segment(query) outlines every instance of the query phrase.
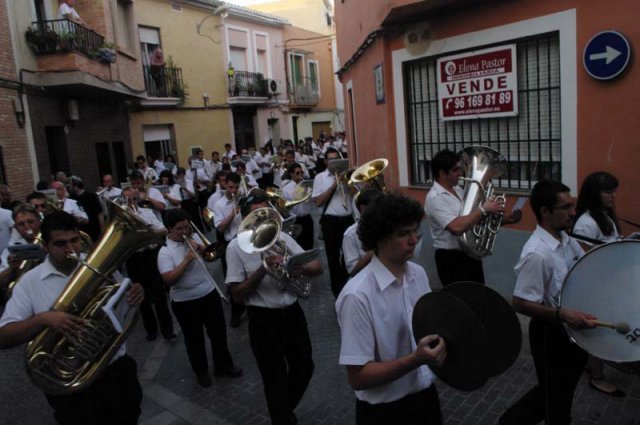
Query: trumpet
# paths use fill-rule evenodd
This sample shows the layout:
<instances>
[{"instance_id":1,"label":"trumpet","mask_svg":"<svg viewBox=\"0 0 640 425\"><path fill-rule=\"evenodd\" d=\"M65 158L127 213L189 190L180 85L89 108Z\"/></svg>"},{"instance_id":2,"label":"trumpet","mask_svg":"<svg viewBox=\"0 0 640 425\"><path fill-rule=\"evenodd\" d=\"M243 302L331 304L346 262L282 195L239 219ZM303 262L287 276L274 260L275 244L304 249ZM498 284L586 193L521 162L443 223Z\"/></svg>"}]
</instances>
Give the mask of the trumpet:
<instances>
[{"instance_id":1,"label":"trumpet","mask_svg":"<svg viewBox=\"0 0 640 425\"><path fill-rule=\"evenodd\" d=\"M210 274L206 266L202 255L192 246L191 241L192 239L185 235L183 237L185 245L191 250L194 256L197 263L207 277L207 278L213 285L215 289L223 300L227 302L229 301L226 295L218 285L217 283ZM191 223L192 229L196 229L197 234L200 236L201 233L199 232L193 223ZM205 251L210 248L213 244L209 244L205 249ZM206 244L206 238L202 242Z\"/></svg>"}]
</instances>

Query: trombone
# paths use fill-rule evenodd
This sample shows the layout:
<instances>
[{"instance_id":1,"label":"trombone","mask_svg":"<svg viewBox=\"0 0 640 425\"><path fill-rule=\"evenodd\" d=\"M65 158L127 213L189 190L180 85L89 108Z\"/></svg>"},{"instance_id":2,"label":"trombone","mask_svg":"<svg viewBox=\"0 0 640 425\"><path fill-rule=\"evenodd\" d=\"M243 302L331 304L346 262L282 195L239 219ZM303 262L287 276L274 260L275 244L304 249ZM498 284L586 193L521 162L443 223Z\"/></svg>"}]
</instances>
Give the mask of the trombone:
<instances>
[{"instance_id":1,"label":"trombone","mask_svg":"<svg viewBox=\"0 0 640 425\"><path fill-rule=\"evenodd\" d=\"M349 167L349 162L345 159L332 159L334 160L329 160L327 165L329 170L329 172L333 173L336 180L337 190L341 199L343 208L348 211L347 198L342 184L344 180L339 177L339 173L347 172Z\"/></svg>"},{"instance_id":2,"label":"trombone","mask_svg":"<svg viewBox=\"0 0 640 425\"><path fill-rule=\"evenodd\" d=\"M193 239L186 235L182 236L185 244L192 252L198 265L199 265L222 299L227 302L229 301L226 295L218 285L217 283L210 274L206 266L205 261L213 261L220 256L221 253L219 248L219 244L213 244L208 241L191 221L192 235L194 231L200 238L205 245L202 255L192 246L191 241Z\"/></svg>"}]
</instances>

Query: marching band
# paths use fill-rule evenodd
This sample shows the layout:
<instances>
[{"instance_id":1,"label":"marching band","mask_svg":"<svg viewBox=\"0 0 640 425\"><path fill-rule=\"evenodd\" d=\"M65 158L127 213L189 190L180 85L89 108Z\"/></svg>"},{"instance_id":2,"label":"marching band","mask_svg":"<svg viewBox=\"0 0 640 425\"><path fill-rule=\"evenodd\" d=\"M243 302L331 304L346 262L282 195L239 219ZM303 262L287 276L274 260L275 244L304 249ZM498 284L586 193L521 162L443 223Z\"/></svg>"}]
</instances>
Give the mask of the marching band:
<instances>
[{"instance_id":1,"label":"marching band","mask_svg":"<svg viewBox=\"0 0 640 425\"><path fill-rule=\"evenodd\" d=\"M508 343L519 353L521 328L495 331L496 324L481 313L467 314L457 297L472 305L494 293L484 276L482 259L491 253L500 226L518 223L523 215L518 208L507 213L505 196L494 194L491 181L505 164L502 155L486 147L470 147L459 153L443 150L431 159L434 181L423 204L386 189L382 180L388 161L380 158L350 169L341 144L322 147L310 138L298 146L271 152L266 148L242 150L239 156L228 143L222 156L214 151L208 161L198 149L185 170L172 160L148 166L145 156L137 157L137 168L119 189L108 174L96 194L87 193L81 179L72 177L52 182L48 190L34 192L10 210L0 209L0 285L6 304L0 323L0 348L29 343L43 347L44 332L51 328L62 341L49 351L30 357L30 374L44 374L39 355L46 356L49 385L41 386L59 423L137 423L140 412L140 385L135 375L135 361L126 354L124 318L139 309L147 340L176 338L171 312L177 319L197 385L212 387L204 334L210 339L215 377L242 378L243 370L234 363L228 347L223 301L231 304L230 327L238 327L246 310L249 341L262 381L268 413L273 424L297 424L296 409L313 377L314 365L306 314L298 300L310 295L313 279L324 272L315 244L313 217L317 214L341 336L338 362L346 368L348 382L356 394L356 424L441 424L443 420L435 376L449 385L470 388L509 368L516 358L507 355L496 365L491 353ZM573 395L591 349L574 343L571 332L610 336L612 331L599 328L597 312L562 304L563 282L597 241L616 245L622 238L613 203L618 181L609 173L595 173L586 179L577 206L561 182L541 181L534 186L529 203L538 223L515 266L516 278L512 307L501 308L498 322L517 323L515 311L530 317L529 338L538 384L502 415L499 424L570 423ZM413 260L422 241L419 230L425 218L431 233L437 274L444 290L433 292L425 269ZM626 394L605 380L603 362L594 355L589 357L590 386L617 398ZM456 326L481 329L482 337L473 348L456 334ZM66 368L81 362L98 372L69 381ZM218 284L205 265L221 257L225 285ZM81 246L80 229L95 229L92 244ZM99 394L119 388L123 397L113 401ZM84 314L101 309L106 324ZM127 232L146 234L145 239L127 240ZM203 235L211 230L217 242L211 245ZM452 319L432 326L435 315ZM471 350L476 354L473 362L460 353ZM113 307L122 298L128 309ZM472 168L486 163L486 171ZM125 407L114 413L114 403ZM95 422L96 411L105 417Z\"/></svg>"}]
</instances>

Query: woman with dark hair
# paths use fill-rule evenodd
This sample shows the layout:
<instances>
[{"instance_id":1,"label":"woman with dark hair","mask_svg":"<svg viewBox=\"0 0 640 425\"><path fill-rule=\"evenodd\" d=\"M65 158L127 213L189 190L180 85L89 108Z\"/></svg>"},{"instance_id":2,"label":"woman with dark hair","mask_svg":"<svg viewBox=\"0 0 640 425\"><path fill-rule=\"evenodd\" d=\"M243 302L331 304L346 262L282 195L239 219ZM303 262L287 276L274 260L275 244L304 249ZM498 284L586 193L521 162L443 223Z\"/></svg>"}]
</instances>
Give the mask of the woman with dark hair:
<instances>
[{"instance_id":1,"label":"woman with dark hair","mask_svg":"<svg viewBox=\"0 0 640 425\"><path fill-rule=\"evenodd\" d=\"M615 192L619 185L618 179L610 173L604 172L594 172L586 177L581 188L576 207L576 216L578 218L574 226L573 233L606 242L611 242L620 239L620 226L615 211Z\"/></svg>"},{"instance_id":2,"label":"woman with dark hair","mask_svg":"<svg viewBox=\"0 0 640 425\"><path fill-rule=\"evenodd\" d=\"M611 242L621 239L619 222L615 212L615 192L619 185L618 179L610 173L601 171L592 173L586 177L582 185L577 202L576 213L577 220L573 228L573 234L604 242ZM625 392L617 388L615 384L608 382L604 377L604 361L589 355L586 369L590 377L589 384L593 389L614 397L625 397ZM591 244L581 243L585 250L590 249Z\"/></svg>"},{"instance_id":3,"label":"woman with dark hair","mask_svg":"<svg viewBox=\"0 0 640 425\"><path fill-rule=\"evenodd\" d=\"M166 206L165 211L176 208L180 207L182 199L181 190L180 185L175 182L172 172L168 170L163 170L160 174L160 184L168 188L168 190L162 191Z\"/></svg>"}]
</instances>

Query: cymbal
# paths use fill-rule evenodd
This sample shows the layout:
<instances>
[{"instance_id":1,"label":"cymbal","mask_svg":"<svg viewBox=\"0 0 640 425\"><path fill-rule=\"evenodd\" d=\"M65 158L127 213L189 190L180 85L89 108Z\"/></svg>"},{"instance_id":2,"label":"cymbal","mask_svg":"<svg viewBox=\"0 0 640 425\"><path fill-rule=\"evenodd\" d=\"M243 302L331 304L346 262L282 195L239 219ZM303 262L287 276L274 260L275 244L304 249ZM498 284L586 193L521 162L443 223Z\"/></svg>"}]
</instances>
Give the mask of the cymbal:
<instances>
[{"instance_id":1,"label":"cymbal","mask_svg":"<svg viewBox=\"0 0 640 425\"><path fill-rule=\"evenodd\" d=\"M440 379L453 388L463 391L471 391L482 387L489 377L488 371L489 357L489 342L483 325L470 307L454 295L442 291L426 294L418 300L414 308L412 322L414 337L417 342L426 335L438 334L445 340L447 352L446 358L442 367L430 367Z\"/></svg>"},{"instance_id":2,"label":"cymbal","mask_svg":"<svg viewBox=\"0 0 640 425\"><path fill-rule=\"evenodd\" d=\"M489 376L495 376L504 372L514 363L520 352L522 341L522 334L519 320L510 304L499 293L485 285L474 282L465 281L452 284L444 287L443 291L460 299L474 312L482 324L486 333L489 345L488 366Z\"/></svg>"}]
</instances>

